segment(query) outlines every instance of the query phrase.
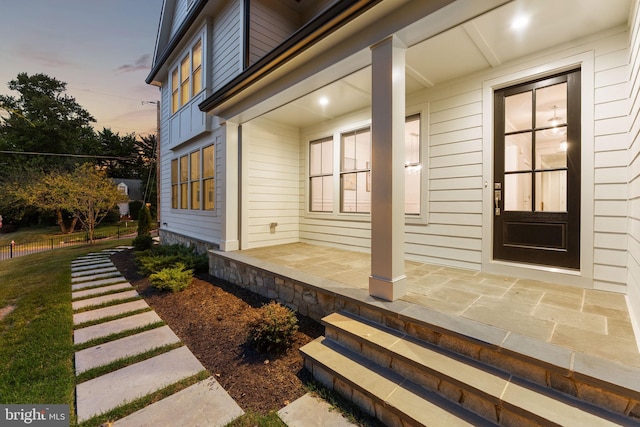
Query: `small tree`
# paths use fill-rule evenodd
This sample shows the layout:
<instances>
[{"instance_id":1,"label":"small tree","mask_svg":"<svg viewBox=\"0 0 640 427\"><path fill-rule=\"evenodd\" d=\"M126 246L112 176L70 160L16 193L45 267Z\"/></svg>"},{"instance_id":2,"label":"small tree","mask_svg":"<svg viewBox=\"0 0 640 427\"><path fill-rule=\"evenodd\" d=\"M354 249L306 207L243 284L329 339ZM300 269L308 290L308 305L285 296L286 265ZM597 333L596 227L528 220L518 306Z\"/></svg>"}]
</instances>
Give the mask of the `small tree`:
<instances>
[{"instance_id":1,"label":"small tree","mask_svg":"<svg viewBox=\"0 0 640 427\"><path fill-rule=\"evenodd\" d=\"M143 236L150 235L152 220L150 212L148 206L145 205L139 212L138 217L138 225L137 230L138 236Z\"/></svg>"}]
</instances>

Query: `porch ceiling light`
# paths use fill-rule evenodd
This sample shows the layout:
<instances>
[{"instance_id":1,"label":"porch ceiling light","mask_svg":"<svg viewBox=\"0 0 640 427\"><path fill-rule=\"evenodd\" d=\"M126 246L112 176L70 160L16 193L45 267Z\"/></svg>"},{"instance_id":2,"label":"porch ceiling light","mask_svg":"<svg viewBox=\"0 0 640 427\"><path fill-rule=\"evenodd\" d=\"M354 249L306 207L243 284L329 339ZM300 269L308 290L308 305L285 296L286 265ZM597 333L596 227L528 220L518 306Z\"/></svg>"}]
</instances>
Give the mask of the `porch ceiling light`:
<instances>
[{"instance_id":1,"label":"porch ceiling light","mask_svg":"<svg viewBox=\"0 0 640 427\"><path fill-rule=\"evenodd\" d=\"M328 105L329 101L329 99L325 96L321 96L318 101L321 106L325 106Z\"/></svg>"},{"instance_id":2,"label":"porch ceiling light","mask_svg":"<svg viewBox=\"0 0 640 427\"><path fill-rule=\"evenodd\" d=\"M529 17L525 15L519 15L513 19L511 25L511 29L514 31L520 31L527 27L529 23Z\"/></svg>"}]
</instances>

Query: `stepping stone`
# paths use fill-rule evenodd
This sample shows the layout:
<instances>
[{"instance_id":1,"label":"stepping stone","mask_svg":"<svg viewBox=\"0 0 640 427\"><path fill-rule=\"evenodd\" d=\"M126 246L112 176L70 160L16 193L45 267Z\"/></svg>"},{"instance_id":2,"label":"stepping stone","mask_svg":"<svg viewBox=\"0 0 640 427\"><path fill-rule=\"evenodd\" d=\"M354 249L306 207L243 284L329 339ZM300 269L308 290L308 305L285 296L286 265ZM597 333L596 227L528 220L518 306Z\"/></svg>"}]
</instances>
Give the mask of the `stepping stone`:
<instances>
[{"instance_id":1,"label":"stepping stone","mask_svg":"<svg viewBox=\"0 0 640 427\"><path fill-rule=\"evenodd\" d=\"M71 277L73 278L85 276L89 276L97 274L105 273L116 272L118 271L116 267L112 265L108 267L99 268L95 268L90 270L72 272Z\"/></svg>"},{"instance_id":2,"label":"stepping stone","mask_svg":"<svg viewBox=\"0 0 640 427\"><path fill-rule=\"evenodd\" d=\"M108 258L99 258L95 259L81 260L72 261L71 263L71 267L73 268L81 266L86 266L103 263L110 262L112 261Z\"/></svg>"},{"instance_id":3,"label":"stepping stone","mask_svg":"<svg viewBox=\"0 0 640 427\"><path fill-rule=\"evenodd\" d=\"M112 267L115 265L110 261L106 262L105 262L94 264L86 265L72 266L71 270L73 271L71 272L77 272L95 269L98 268L108 267Z\"/></svg>"},{"instance_id":4,"label":"stepping stone","mask_svg":"<svg viewBox=\"0 0 640 427\"><path fill-rule=\"evenodd\" d=\"M73 321L75 325L90 321L98 320L103 318L122 314L142 309L149 308L148 304L142 299L139 300L125 303L79 313L73 315Z\"/></svg>"},{"instance_id":5,"label":"stepping stone","mask_svg":"<svg viewBox=\"0 0 640 427\"><path fill-rule=\"evenodd\" d=\"M167 386L201 372L204 368L186 346L179 348L93 379L77 385L76 390L76 401L78 422L82 422L96 415L113 409L125 403L145 396Z\"/></svg>"},{"instance_id":6,"label":"stepping stone","mask_svg":"<svg viewBox=\"0 0 640 427\"><path fill-rule=\"evenodd\" d=\"M97 297L83 300L72 302L72 309L76 310L87 307L100 305L109 302L131 298L139 296L139 295L134 289L129 291L121 292Z\"/></svg>"},{"instance_id":7,"label":"stepping stone","mask_svg":"<svg viewBox=\"0 0 640 427\"><path fill-rule=\"evenodd\" d=\"M97 286L107 285L126 282L126 280L122 275L105 279L92 281L88 282L84 282L77 284L72 284L72 291L93 287L99 287Z\"/></svg>"},{"instance_id":8,"label":"stepping stone","mask_svg":"<svg viewBox=\"0 0 640 427\"><path fill-rule=\"evenodd\" d=\"M116 268L110 272L106 273L95 274L82 276L80 277L73 277L71 280L72 284L77 283L88 281L93 281L105 278L108 278L117 275L121 275L119 271L118 272Z\"/></svg>"},{"instance_id":9,"label":"stepping stone","mask_svg":"<svg viewBox=\"0 0 640 427\"><path fill-rule=\"evenodd\" d=\"M119 246L115 249L127 250L125 249L132 249L135 247L128 245L121 245L123 246Z\"/></svg>"},{"instance_id":10,"label":"stepping stone","mask_svg":"<svg viewBox=\"0 0 640 427\"><path fill-rule=\"evenodd\" d=\"M72 293L72 299L83 298L92 295L100 294L112 291L125 289L132 288L131 283L125 282L127 283L122 283L85 290L77 291Z\"/></svg>"},{"instance_id":11,"label":"stepping stone","mask_svg":"<svg viewBox=\"0 0 640 427\"><path fill-rule=\"evenodd\" d=\"M74 333L74 344L80 344L94 339L129 330L145 326L154 323L163 321L154 311L150 311L130 316L75 330Z\"/></svg>"},{"instance_id":12,"label":"stepping stone","mask_svg":"<svg viewBox=\"0 0 640 427\"><path fill-rule=\"evenodd\" d=\"M138 411L113 423L113 427L134 427L166 425L169 419L172 424L184 427L207 426L216 427L223 426L245 413L214 378L210 377L183 390Z\"/></svg>"},{"instance_id":13,"label":"stepping stone","mask_svg":"<svg viewBox=\"0 0 640 427\"><path fill-rule=\"evenodd\" d=\"M324 426L341 427L354 427L355 425L350 422L338 412L331 408L331 406L324 400L307 393L287 406L278 411L278 415L288 427L308 427L315 426L320 427Z\"/></svg>"},{"instance_id":14,"label":"stepping stone","mask_svg":"<svg viewBox=\"0 0 640 427\"><path fill-rule=\"evenodd\" d=\"M180 342L180 340L167 325L113 341L95 346L75 353L75 363L76 375L93 368L105 365L120 359L149 351L156 348L175 343Z\"/></svg>"}]
</instances>

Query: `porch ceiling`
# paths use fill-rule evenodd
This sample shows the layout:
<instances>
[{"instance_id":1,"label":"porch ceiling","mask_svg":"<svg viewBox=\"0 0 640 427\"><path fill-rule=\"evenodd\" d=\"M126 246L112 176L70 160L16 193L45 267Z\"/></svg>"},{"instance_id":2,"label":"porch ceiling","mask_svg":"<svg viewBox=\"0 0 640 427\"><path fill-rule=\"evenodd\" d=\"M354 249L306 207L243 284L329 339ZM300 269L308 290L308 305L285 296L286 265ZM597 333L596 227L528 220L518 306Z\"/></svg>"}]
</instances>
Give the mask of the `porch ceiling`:
<instances>
[{"instance_id":1,"label":"porch ceiling","mask_svg":"<svg viewBox=\"0 0 640 427\"><path fill-rule=\"evenodd\" d=\"M411 93L515 60L519 58L606 30L627 24L632 0L515 0L448 31L409 47L406 56L407 73L406 80L407 93ZM366 108L370 105L371 87L370 69L366 68L272 111L264 115L269 119L287 125L303 128ZM523 18L529 22L519 30L511 27L517 18ZM329 102L325 106L319 102L323 96Z\"/></svg>"}]
</instances>

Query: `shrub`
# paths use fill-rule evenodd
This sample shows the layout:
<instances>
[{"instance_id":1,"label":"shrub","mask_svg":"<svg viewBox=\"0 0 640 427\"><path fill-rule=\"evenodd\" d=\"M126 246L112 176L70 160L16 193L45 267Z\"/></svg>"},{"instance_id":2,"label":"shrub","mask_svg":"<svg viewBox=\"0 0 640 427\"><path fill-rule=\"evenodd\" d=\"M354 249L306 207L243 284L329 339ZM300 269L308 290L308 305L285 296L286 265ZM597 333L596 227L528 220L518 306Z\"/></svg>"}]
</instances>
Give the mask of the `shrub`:
<instances>
[{"instance_id":1,"label":"shrub","mask_svg":"<svg viewBox=\"0 0 640 427\"><path fill-rule=\"evenodd\" d=\"M194 248L187 247L178 244L172 245L159 245L151 247L151 250L138 255L137 262L140 267L140 273L144 275L148 275L156 272L163 268L173 267L179 262L184 264L188 268L198 272L206 272L208 269L208 258L206 254L200 254L196 253Z\"/></svg>"},{"instance_id":2,"label":"shrub","mask_svg":"<svg viewBox=\"0 0 640 427\"><path fill-rule=\"evenodd\" d=\"M153 239L151 235L147 234L147 235L138 236L134 238L132 243L136 251L140 251L149 250L153 245Z\"/></svg>"},{"instance_id":3,"label":"shrub","mask_svg":"<svg viewBox=\"0 0 640 427\"><path fill-rule=\"evenodd\" d=\"M177 263L175 267L162 269L156 273L150 275L150 281L152 286L160 290L169 290L172 292L176 292L181 291L187 288L191 281L193 276L193 270L187 269L185 265L181 263Z\"/></svg>"},{"instance_id":4,"label":"shrub","mask_svg":"<svg viewBox=\"0 0 640 427\"><path fill-rule=\"evenodd\" d=\"M274 301L262 306L258 311L256 317L249 322L249 343L253 345L260 351L273 352L279 352L287 349L292 343L295 333L298 329L298 321L293 311L286 307Z\"/></svg>"},{"instance_id":5,"label":"shrub","mask_svg":"<svg viewBox=\"0 0 640 427\"><path fill-rule=\"evenodd\" d=\"M149 235L151 230L152 224L152 220L150 212L148 207L144 206L139 212L138 217L138 225L137 232L139 236Z\"/></svg>"}]
</instances>

